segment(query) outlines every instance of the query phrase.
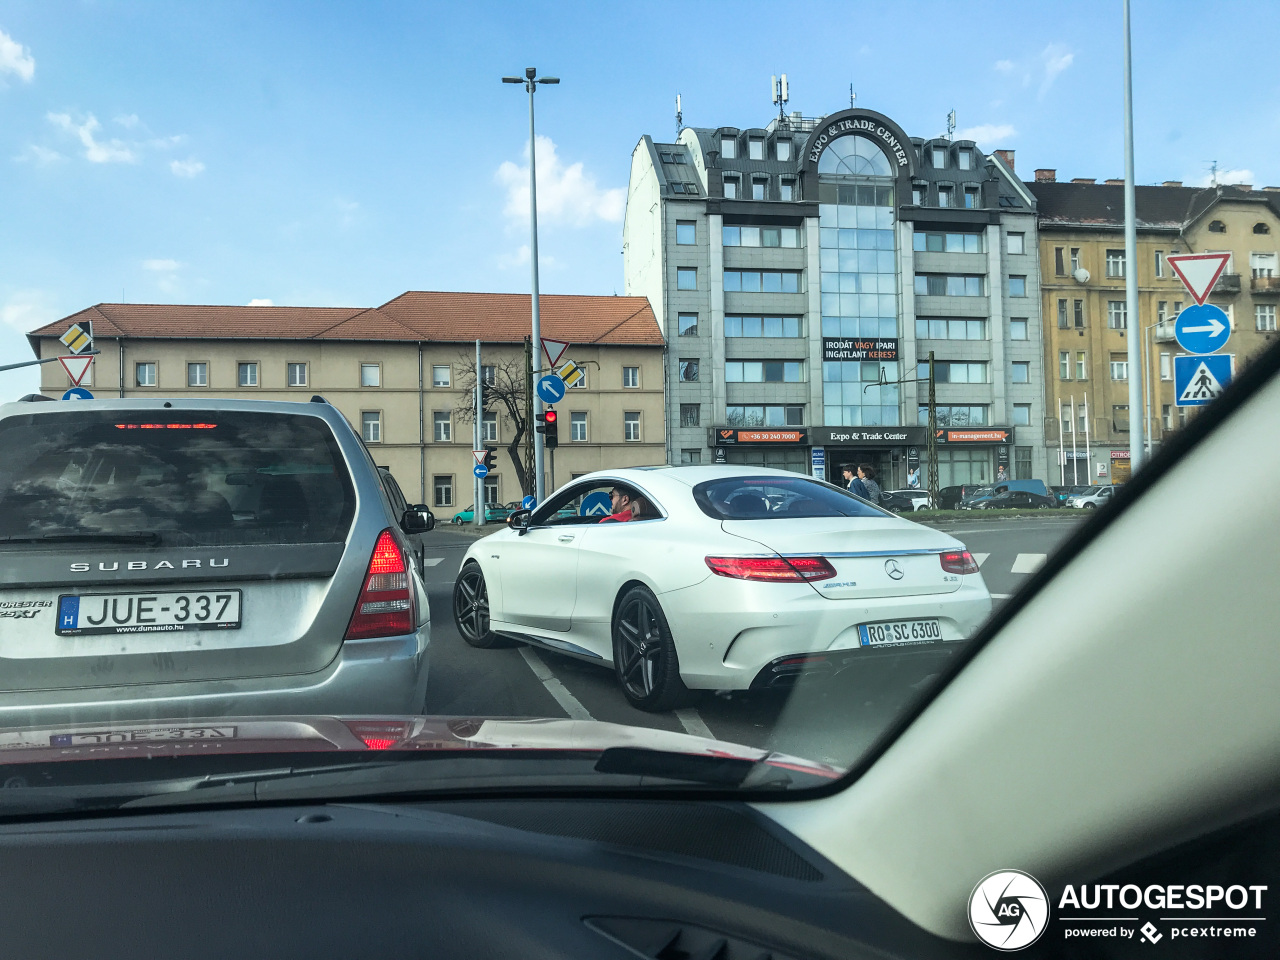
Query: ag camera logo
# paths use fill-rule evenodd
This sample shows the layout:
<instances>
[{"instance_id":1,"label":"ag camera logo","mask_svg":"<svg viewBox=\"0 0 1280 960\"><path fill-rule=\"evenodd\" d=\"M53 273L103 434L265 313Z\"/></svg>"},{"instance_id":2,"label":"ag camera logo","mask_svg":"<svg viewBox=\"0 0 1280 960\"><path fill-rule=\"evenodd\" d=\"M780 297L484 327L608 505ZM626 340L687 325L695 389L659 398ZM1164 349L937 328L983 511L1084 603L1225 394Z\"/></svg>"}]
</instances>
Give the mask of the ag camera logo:
<instances>
[{"instance_id":1,"label":"ag camera logo","mask_svg":"<svg viewBox=\"0 0 1280 960\"><path fill-rule=\"evenodd\" d=\"M1025 872L1009 869L994 872L981 879L972 892L968 904L968 918L974 934L985 944L995 949L1008 952L1024 949L1038 940L1049 923L1049 901L1045 889L1035 878Z\"/></svg>"}]
</instances>

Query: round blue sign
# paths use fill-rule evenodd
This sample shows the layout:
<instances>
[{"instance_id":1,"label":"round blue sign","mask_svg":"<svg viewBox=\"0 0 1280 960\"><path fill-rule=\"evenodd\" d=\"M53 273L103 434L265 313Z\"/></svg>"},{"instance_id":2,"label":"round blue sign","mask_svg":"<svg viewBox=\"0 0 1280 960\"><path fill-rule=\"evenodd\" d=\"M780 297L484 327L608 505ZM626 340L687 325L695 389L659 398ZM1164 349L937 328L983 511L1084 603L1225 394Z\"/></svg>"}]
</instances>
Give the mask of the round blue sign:
<instances>
[{"instance_id":1,"label":"round blue sign","mask_svg":"<svg viewBox=\"0 0 1280 960\"><path fill-rule=\"evenodd\" d=\"M598 491L589 495L583 499L579 511L580 516L589 517L603 517L608 516L612 513L611 499L608 494L602 491Z\"/></svg>"},{"instance_id":2,"label":"round blue sign","mask_svg":"<svg viewBox=\"0 0 1280 960\"><path fill-rule=\"evenodd\" d=\"M92 400L93 396L90 391L82 387L77 387L69 388L62 396L62 400Z\"/></svg>"},{"instance_id":3,"label":"round blue sign","mask_svg":"<svg viewBox=\"0 0 1280 960\"><path fill-rule=\"evenodd\" d=\"M539 397L544 403L552 404L558 403L565 395L566 389L564 382L559 376L553 374L542 377L537 383L536 388Z\"/></svg>"},{"instance_id":4,"label":"round blue sign","mask_svg":"<svg viewBox=\"0 0 1280 960\"><path fill-rule=\"evenodd\" d=\"M1228 341L1231 331L1228 315L1220 308L1211 304L1191 305L1183 310L1175 320L1174 329L1175 338L1182 348L1192 354L1210 354L1222 348Z\"/></svg>"},{"instance_id":5,"label":"round blue sign","mask_svg":"<svg viewBox=\"0 0 1280 960\"><path fill-rule=\"evenodd\" d=\"M473 471L474 477L482 479L488 475L488 468L482 464L477 464Z\"/></svg>"},{"instance_id":6,"label":"round blue sign","mask_svg":"<svg viewBox=\"0 0 1280 960\"><path fill-rule=\"evenodd\" d=\"M532 510L536 505L536 499L531 495L526 495L522 501L522 508Z\"/></svg>"}]
</instances>

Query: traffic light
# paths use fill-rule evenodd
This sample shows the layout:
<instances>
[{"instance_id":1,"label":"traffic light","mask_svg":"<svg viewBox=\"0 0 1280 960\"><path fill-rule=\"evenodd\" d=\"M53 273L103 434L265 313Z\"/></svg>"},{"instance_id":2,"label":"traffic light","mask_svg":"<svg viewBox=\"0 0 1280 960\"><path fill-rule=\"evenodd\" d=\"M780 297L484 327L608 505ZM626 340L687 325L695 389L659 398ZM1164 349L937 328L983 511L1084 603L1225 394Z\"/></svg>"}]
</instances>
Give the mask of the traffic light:
<instances>
[{"instance_id":1,"label":"traffic light","mask_svg":"<svg viewBox=\"0 0 1280 960\"><path fill-rule=\"evenodd\" d=\"M554 408L547 408L546 412L535 415L539 425L535 427L536 432L543 434L546 448L555 448L558 444L558 415Z\"/></svg>"},{"instance_id":2,"label":"traffic light","mask_svg":"<svg viewBox=\"0 0 1280 960\"><path fill-rule=\"evenodd\" d=\"M493 399L491 394L492 384L482 380L480 384L480 406L482 410L486 409Z\"/></svg>"},{"instance_id":3,"label":"traffic light","mask_svg":"<svg viewBox=\"0 0 1280 960\"><path fill-rule=\"evenodd\" d=\"M485 456L481 463L491 472L495 469L496 465L495 460L497 448L493 446L484 446L484 452Z\"/></svg>"}]
</instances>

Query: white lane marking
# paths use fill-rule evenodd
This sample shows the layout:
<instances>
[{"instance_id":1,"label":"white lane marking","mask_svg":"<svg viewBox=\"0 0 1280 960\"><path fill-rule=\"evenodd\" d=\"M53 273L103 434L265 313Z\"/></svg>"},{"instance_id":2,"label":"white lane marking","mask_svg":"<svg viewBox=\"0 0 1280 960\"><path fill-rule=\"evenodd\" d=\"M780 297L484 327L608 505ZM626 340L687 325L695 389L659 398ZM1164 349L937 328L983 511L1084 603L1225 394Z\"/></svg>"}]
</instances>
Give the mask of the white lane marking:
<instances>
[{"instance_id":1,"label":"white lane marking","mask_svg":"<svg viewBox=\"0 0 1280 960\"><path fill-rule=\"evenodd\" d=\"M990 554L988 553L972 553L973 558L978 566L981 567L985 561L989 558Z\"/></svg>"},{"instance_id":2,"label":"white lane marking","mask_svg":"<svg viewBox=\"0 0 1280 960\"><path fill-rule=\"evenodd\" d=\"M422 563L424 567L433 567L442 562L444 558L427 558L423 559Z\"/></svg>"},{"instance_id":3,"label":"white lane marking","mask_svg":"<svg viewBox=\"0 0 1280 960\"><path fill-rule=\"evenodd\" d=\"M710 739L716 739L709 728L700 716L694 707L677 708L674 713L687 733L694 736Z\"/></svg>"},{"instance_id":4,"label":"white lane marking","mask_svg":"<svg viewBox=\"0 0 1280 960\"><path fill-rule=\"evenodd\" d=\"M994 599L1006 599L1010 598L1013 594L1007 594L993 593L989 595Z\"/></svg>"},{"instance_id":5,"label":"white lane marking","mask_svg":"<svg viewBox=\"0 0 1280 960\"><path fill-rule=\"evenodd\" d=\"M533 648L522 644L519 649L520 654L540 681L571 719L578 720L593 720L592 716L553 673Z\"/></svg>"},{"instance_id":6,"label":"white lane marking","mask_svg":"<svg viewBox=\"0 0 1280 960\"><path fill-rule=\"evenodd\" d=\"M1043 553L1019 553L1011 569L1011 573L1016 574L1029 574L1035 572L1044 562L1047 555Z\"/></svg>"}]
</instances>

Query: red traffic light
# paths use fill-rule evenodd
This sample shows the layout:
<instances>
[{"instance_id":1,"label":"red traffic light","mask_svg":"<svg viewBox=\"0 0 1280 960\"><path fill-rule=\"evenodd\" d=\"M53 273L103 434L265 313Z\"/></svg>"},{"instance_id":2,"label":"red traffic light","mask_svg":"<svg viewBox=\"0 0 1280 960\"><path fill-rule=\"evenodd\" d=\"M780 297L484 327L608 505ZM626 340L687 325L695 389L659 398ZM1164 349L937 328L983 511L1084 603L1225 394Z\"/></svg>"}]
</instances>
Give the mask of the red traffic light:
<instances>
[{"instance_id":1,"label":"red traffic light","mask_svg":"<svg viewBox=\"0 0 1280 960\"><path fill-rule=\"evenodd\" d=\"M548 424L554 424L557 422L558 414L554 409L547 409L544 414L544 422Z\"/></svg>"}]
</instances>

